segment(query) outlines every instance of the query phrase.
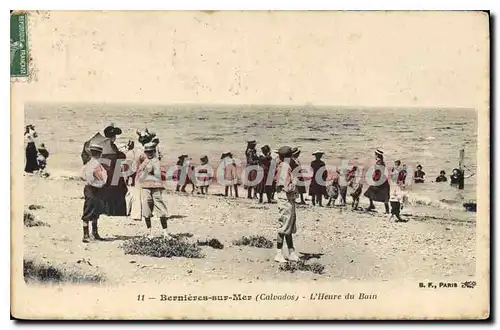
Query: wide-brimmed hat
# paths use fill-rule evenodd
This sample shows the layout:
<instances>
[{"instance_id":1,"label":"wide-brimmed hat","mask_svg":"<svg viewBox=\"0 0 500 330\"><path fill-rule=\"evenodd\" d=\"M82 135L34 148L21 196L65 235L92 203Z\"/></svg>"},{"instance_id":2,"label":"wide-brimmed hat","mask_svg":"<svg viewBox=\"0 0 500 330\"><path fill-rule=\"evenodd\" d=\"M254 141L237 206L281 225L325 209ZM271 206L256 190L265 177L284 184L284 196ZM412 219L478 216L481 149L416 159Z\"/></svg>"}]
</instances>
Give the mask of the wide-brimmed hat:
<instances>
[{"instance_id":1,"label":"wide-brimmed hat","mask_svg":"<svg viewBox=\"0 0 500 330\"><path fill-rule=\"evenodd\" d=\"M324 155L325 153L324 152L320 150L317 150L313 152L312 155Z\"/></svg>"},{"instance_id":2,"label":"wide-brimmed hat","mask_svg":"<svg viewBox=\"0 0 500 330\"><path fill-rule=\"evenodd\" d=\"M269 153L271 150L269 146L267 145L263 145L265 146L261 147L261 151L265 154Z\"/></svg>"},{"instance_id":3,"label":"wide-brimmed hat","mask_svg":"<svg viewBox=\"0 0 500 330\"><path fill-rule=\"evenodd\" d=\"M144 151L147 152L151 152L156 151L156 146L155 144L150 142L150 143L145 144L144 147Z\"/></svg>"},{"instance_id":4,"label":"wide-brimmed hat","mask_svg":"<svg viewBox=\"0 0 500 330\"><path fill-rule=\"evenodd\" d=\"M101 152L102 154L103 148L101 145L96 144L92 144L89 146L89 150L94 151Z\"/></svg>"},{"instance_id":5,"label":"wide-brimmed hat","mask_svg":"<svg viewBox=\"0 0 500 330\"><path fill-rule=\"evenodd\" d=\"M221 159L222 159L228 156L232 156L232 153L230 152L224 152L223 154L222 152Z\"/></svg>"},{"instance_id":6,"label":"wide-brimmed hat","mask_svg":"<svg viewBox=\"0 0 500 330\"><path fill-rule=\"evenodd\" d=\"M292 155L296 155L300 153L300 151L301 151L299 147L296 147L292 148Z\"/></svg>"},{"instance_id":7,"label":"wide-brimmed hat","mask_svg":"<svg viewBox=\"0 0 500 330\"><path fill-rule=\"evenodd\" d=\"M384 154L384 152L380 149L376 149L375 152L376 156L377 155L383 156Z\"/></svg>"},{"instance_id":8,"label":"wide-brimmed hat","mask_svg":"<svg viewBox=\"0 0 500 330\"><path fill-rule=\"evenodd\" d=\"M118 135L122 134L122 130L120 128L116 127L112 124L108 126L104 129L104 136L108 138Z\"/></svg>"},{"instance_id":9,"label":"wide-brimmed hat","mask_svg":"<svg viewBox=\"0 0 500 330\"><path fill-rule=\"evenodd\" d=\"M419 164L418 163L417 168L424 168Z\"/></svg>"},{"instance_id":10,"label":"wide-brimmed hat","mask_svg":"<svg viewBox=\"0 0 500 330\"><path fill-rule=\"evenodd\" d=\"M281 156L291 156L292 154L292 148L288 146L282 146L282 147L278 149L278 154Z\"/></svg>"},{"instance_id":11,"label":"wide-brimmed hat","mask_svg":"<svg viewBox=\"0 0 500 330\"><path fill-rule=\"evenodd\" d=\"M252 145L256 144L257 143L256 140L252 139L254 140L247 140L247 144Z\"/></svg>"}]
</instances>

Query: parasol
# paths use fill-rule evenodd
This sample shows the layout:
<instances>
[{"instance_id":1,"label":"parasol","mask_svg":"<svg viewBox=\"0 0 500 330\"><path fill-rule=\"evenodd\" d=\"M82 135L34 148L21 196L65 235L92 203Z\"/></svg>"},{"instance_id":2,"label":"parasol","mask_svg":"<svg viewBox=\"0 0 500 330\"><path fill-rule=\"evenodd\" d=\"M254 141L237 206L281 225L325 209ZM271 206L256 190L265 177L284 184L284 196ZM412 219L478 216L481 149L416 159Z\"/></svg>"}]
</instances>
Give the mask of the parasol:
<instances>
[{"instance_id":1,"label":"parasol","mask_svg":"<svg viewBox=\"0 0 500 330\"><path fill-rule=\"evenodd\" d=\"M84 143L83 148L81 155L82 160L84 165L91 159L89 147L92 144L97 144L103 147L102 158L110 158L109 156L113 156L112 158L118 153L113 147L113 145L110 139L105 137L98 132L90 139Z\"/></svg>"}]
</instances>

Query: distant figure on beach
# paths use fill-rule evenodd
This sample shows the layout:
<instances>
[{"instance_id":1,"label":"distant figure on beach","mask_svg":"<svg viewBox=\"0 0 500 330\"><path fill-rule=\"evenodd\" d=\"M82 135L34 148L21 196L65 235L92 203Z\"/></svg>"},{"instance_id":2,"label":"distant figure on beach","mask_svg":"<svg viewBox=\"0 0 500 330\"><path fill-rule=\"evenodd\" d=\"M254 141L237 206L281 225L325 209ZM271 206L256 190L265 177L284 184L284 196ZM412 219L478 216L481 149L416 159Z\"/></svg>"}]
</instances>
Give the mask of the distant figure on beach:
<instances>
[{"instance_id":1,"label":"distant figure on beach","mask_svg":"<svg viewBox=\"0 0 500 330\"><path fill-rule=\"evenodd\" d=\"M396 185L392 190L391 196L390 199L391 211L391 215L389 218L390 221L394 215L398 219L395 221L399 221L401 222L406 221L401 218L401 217L400 213L403 208L403 194L399 186Z\"/></svg>"},{"instance_id":2,"label":"distant figure on beach","mask_svg":"<svg viewBox=\"0 0 500 330\"><path fill-rule=\"evenodd\" d=\"M403 164L400 171L399 172L397 180L397 185L404 185L406 184L407 170L407 165L405 164Z\"/></svg>"},{"instance_id":3,"label":"distant figure on beach","mask_svg":"<svg viewBox=\"0 0 500 330\"><path fill-rule=\"evenodd\" d=\"M273 201L272 195L274 189L274 185L272 181L274 181L274 170L271 168L273 159L271 155L271 148L267 145L265 145L261 148L262 154L259 158L259 164L263 170L263 177L261 181L257 185L256 189L259 195L259 203L263 203L263 195L265 194L267 199L267 203L272 203ZM271 174L271 182L268 183L269 174Z\"/></svg>"},{"instance_id":4,"label":"distant figure on beach","mask_svg":"<svg viewBox=\"0 0 500 330\"><path fill-rule=\"evenodd\" d=\"M89 146L91 158L84 166L82 170L82 176L86 182L84 189L84 201L82 218L83 224L83 237L82 242L87 243L90 241L89 226L90 221L92 224L92 233L95 240L102 240L98 232L98 220L100 215L104 213L104 202L102 197L103 187L107 181L107 172L101 164L99 160L101 156L103 149L100 145L93 144Z\"/></svg>"},{"instance_id":5,"label":"distant figure on beach","mask_svg":"<svg viewBox=\"0 0 500 330\"><path fill-rule=\"evenodd\" d=\"M238 181L236 165L234 161L233 156L231 152L224 152L221 156L222 164L225 189L225 197L229 197L229 193L231 190L231 196L234 188L234 196L238 199Z\"/></svg>"},{"instance_id":6,"label":"distant figure on beach","mask_svg":"<svg viewBox=\"0 0 500 330\"><path fill-rule=\"evenodd\" d=\"M335 206L335 202L336 200L339 196L339 192L341 188L339 184L339 180L338 177L333 179L331 183L327 188L327 192L328 200L327 207L331 206Z\"/></svg>"},{"instance_id":7,"label":"distant figure on beach","mask_svg":"<svg viewBox=\"0 0 500 330\"><path fill-rule=\"evenodd\" d=\"M459 169L455 168L452 170L452 174L450 176L450 185L453 186L457 186L457 188L459 183L461 172Z\"/></svg>"},{"instance_id":8,"label":"distant figure on beach","mask_svg":"<svg viewBox=\"0 0 500 330\"><path fill-rule=\"evenodd\" d=\"M36 147L35 140L38 136L34 125L27 125L25 128L24 138L26 143L25 152L25 172L29 173L33 173L39 169L37 160L38 152Z\"/></svg>"},{"instance_id":9,"label":"distant figure on beach","mask_svg":"<svg viewBox=\"0 0 500 330\"><path fill-rule=\"evenodd\" d=\"M49 153L44 144L42 143L38 149L37 158L37 163L39 170L40 173L44 172L45 169L47 165L47 160L49 156Z\"/></svg>"},{"instance_id":10,"label":"distant figure on beach","mask_svg":"<svg viewBox=\"0 0 500 330\"><path fill-rule=\"evenodd\" d=\"M384 203L386 215L389 213L389 200L390 188L389 183L387 178L382 171L385 169L385 164L383 156L383 151L378 148L375 152L376 164L376 168L373 174L372 178L376 185L370 185L363 195L369 199L370 203L368 210L374 210L375 208L374 202L380 202Z\"/></svg>"},{"instance_id":11,"label":"distant figure on beach","mask_svg":"<svg viewBox=\"0 0 500 330\"><path fill-rule=\"evenodd\" d=\"M134 220L139 221L141 220L141 208L140 191L140 187L136 186L136 178L137 170L142 160L146 159L143 149L139 149L139 147L135 145L134 141L129 140L126 147L127 148L126 155L126 165L128 166L124 172L128 174L124 177L127 188L126 199L127 215Z\"/></svg>"},{"instance_id":12,"label":"distant figure on beach","mask_svg":"<svg viewBox=\"0 0 500 330\"><path fill-rule=\"evenodd\" d=\"M277 178L277 187L278 211L279 215L278 220L277 241L277 252L274 261L283 263L287 262L287 259L290 261L299 261L299 257L296 252L293 241L293 234L295 234L297 230L296 223L297 219L296 210L296 205L295 201L297 196L296 187L293 179L291 167L285 160L292 157L292 149L285 145L278 150L279 163L276 170ZM283 255L283 248L284 242L285 240L288 248L288 258Z\"/></svg>"},{"instance_id":13,"label":"distant figure on beach","mask_svg":"<svg viewBox=\"0 0 500 330\"><path fill-rule=\"evenodd\" d=\"M200 158L201 165L197 168L196 177L197 184L200 189L200 193L203 195L208 194L208 189L210 185L212 178L212 170L210 166L208 164L209 161L208 156L204 156Z\"/></svg>"},{"instance_id":14,"label":"distant figure on beach","mask_svg":"<svg viewBox=\"0 0 500 330\"><path fill-rule=\"evenodd\" d=\"M422 170L422 166L420 164L417 166L417 170L414 173L414 183L424 183L425 179L424 181L425 172Z\"/></svg>"},{"instance_id":15,"label":"distant figure on beach","mask_svg":"<svg viewBox=\"0 0 500 330\"><path fill-rule=\"evenodd\" d=\"M153 215L160 218L160 221L163 232L163 237L167 237L169 235L167 223L168 214L167 210L165 188L164 184L166 180L166 174L160 165L160 161L157 156L156 151L156 144L150 142L144 145L144 150L146 157L137 170L138 182L141 188L142 217L145 219L146 226L148 230L148 237L152 237L152 232L151 219Z\"/></svg>"},{"instance_id":16,"label":"distant figure on beach","mask_svg":"<svg viewBox=\"0 0 500 330\"><path fill-rule=\"evenodd\" d=\"M309 194L312 198L312 204L314 205L318 204L322 208L322 197L327 196L326 189L326 182L328 175L325 167L325 163L321 159L324 154L324 152L317 150L312 154L316 157L311 163L311 167L313 170L313 177L312 177L309 189ZM322 172L322 177L317 179L317 173L321 170Z\"/></svg>"},{"instance_id":17,"label":"distant figure on beach","mask_svg":"<svg viewBox=\"0 0 500 330\"><path fill-rule=\"evenodd\" d=\"M435 182L447 182L447 179L446 174L444 170L442 170L441 169L440 174L436 179Z\"/></svg>"},{"instance_id":18,"label":"distant figure on beach","mask_svg":"<svg viewBox=\"0 0 500 330\"><path fill-rule=\"evenodd\" d=\"M113 154L106 155L106 158L110 160L110 165L103 165L107 172L107 182L103 189L102 193L105 206L106 214L110 216L127 216L127 208L126 199L127 187L125 180L121 174L117 181L115 177L115 170L118 162L126 161L126 154L119 150L115 143L117 136L122 134L122 130L112 124L104 128L104 136L110 140L110 143Z\"/></svg>"},{"instance_id":19,"label":"distant figure on beach","mask_svg":"<svg viewBox=\"0 0 500 330\"><path fill-rule=\"evenodd\" d=\"M349 193L352 198L352 202L351 206L353 210L357 210L358 208L360 198L362 191L363 186L361 182L361 178L357 178L356 173L358 169L358 167L357 166L353 166L349 172L347 173L346 178L348 186L350 193Z\"/></svg>"},{"instance_id":20,"label":"distant figure on beach","mask_svg":"<svg viewBox=\"0 0 500 330\"><path fill-rule=\"evenodd\" d=\"M305 182L304 173L304 169L302 169L301 164L299 160L300 153L300 149L297 147L292 149L293 152L290 166L291 164L292 171L296 171L293 173L297 173L297 183L296 188L298 193L300 197L300 202L299 204L303 205L307 205L304 198L304 194L307 192ZM298 173L296 169L296 168L298 168Z\"/></svg>"},{"instance_id":21,"label":"distant figure on beach","mask_svg":"<svg viewBox=\"0 0 500 330\"><path fill-rule=\"evenodd\" d=\"M192 185L191 193L194 193L195 187L193 180L191 179L194 167L191 163L191 161L186 154L184 154L178 157L177 164L179 167L176 172L177 172L177 177L176 177L178 181L176 187L176 192L186 192L186 187L188 184Z\"/></svg>"},{"instance_id":22,"label":"distant figure on beach","mask_svg":"<svg viewBox=\"0 0 500 330\"><path fill-rule=\"evenodd\" d=\"M345 206L347 203L347 196L348 182L348 178L349 172L344 169L339 169L337 170L338 178L338 183L339 189L340 201L341 205Z\"/></svg>"},{"instance_id":23,"label":"distant figure on beach","mask_svg":"<svg viewBox=\"0 0 500 330\"><path fill-rule=\"evenodd\" d=\"M258 165L259 159L257 155L256 147L257 143L254 139L247 141L247 146L245 151L246 159L246 168L248 169L249 166L253 166ZM247 198L251 199L255 197L256 193L256 187L258 183L254 182L257 176L257 170L246 170L246 179L243 187L247 189ZM251 192L254 190L255 195Z\"/></svg>"},{"instance_id":24,"label":"distant figure on beach","mask_svg":"<svg viewBox=\"0 0 500 330\"><path fill-rule=\"evenodd\" d=\"M403 169L401 165L401 161L400 160L396 160L394 163L394 167L391 170L391 183L398 183L398 182L400 178L400 174Z\"/></svg>"}]
</instances>

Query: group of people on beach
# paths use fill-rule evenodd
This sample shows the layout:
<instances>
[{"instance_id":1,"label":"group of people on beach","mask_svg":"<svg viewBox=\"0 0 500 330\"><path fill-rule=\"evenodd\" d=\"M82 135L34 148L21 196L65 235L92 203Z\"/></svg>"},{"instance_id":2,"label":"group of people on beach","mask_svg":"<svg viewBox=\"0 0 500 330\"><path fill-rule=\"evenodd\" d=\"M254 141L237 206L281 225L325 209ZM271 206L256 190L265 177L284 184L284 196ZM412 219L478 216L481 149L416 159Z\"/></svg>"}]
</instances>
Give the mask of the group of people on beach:
<instances>
[{"instance_id":1,"label":"group of people on beach","mask_svg":"<svg viewBox=\"0 0 500 330\"><path fill-rule=\"evenodd\" d=\"M139 221L144 220L149 236L152 235L152 216L159 218L164 237L170 236L168 229L168 215L165 190L165 182L168 176L167 169L161 165L162 156L159 147L160 141L156 134L146 130L137 130L137 140L140 146L136 147L135 141L129 140L126 146L119 148L115 143L117 136L122 134L122 130L112 124L103 130L105 140L88 140L82 151L83 168L82 175L86 182L84 189L83 224L83 242L90 242L90 224L94 239L102 240L98 230L98 218L103 214L114 216L128 216ZM238 188L242 183L247 191L247 198L264 202L277 204L279 225L277 238L278 248L275 261L287 261L281 250L285 241L289 250L287 260L299 260L294 249L292 234L296 233L296 204L306 204L305 195L307 191L305 182L309 181L309 194L313 206L323 206L323 199L329 200L325 206L333 206L339 197L342 205L346 205L348 191L352 199L352 208L357 210L364 184L357 166L329 173L322 158L325 153L320 150L313 151L314 158L310 165L312 176L306 175L299 160L301 152L300 147L283 146L274 150L268 145L263 145L257 153L257 141L249 140L245 152L246 162L242 182L232 152L225 152L221 154L218 176L224 187L224 196L239 197ZM384 203L386 213L396 217L398 221L404 221L399 213L407 199L404 188L407 183L407 167L398 160L386 177L384 152L378 148L375 152L375 165L370 184L363 194L369 201L368 212L375 209L375 202ZM200 157L200 165L195 167L188 155L182 154L178 158L172 178L177 182L175 192L185 192L188 185L192 186L191 193L207 194L215 174L206 155ZM34 140L37 136L33 125L27 125L25 135L28 141L26 149L26 172L42 169L40 161L34 159L49 156L35 147ZM415 183L423 183L425 174L420 164L412 177ZM447 181L443 170L436 182ZM273 151L278 157L273 157Z\"/></svg>"}]
</instances>

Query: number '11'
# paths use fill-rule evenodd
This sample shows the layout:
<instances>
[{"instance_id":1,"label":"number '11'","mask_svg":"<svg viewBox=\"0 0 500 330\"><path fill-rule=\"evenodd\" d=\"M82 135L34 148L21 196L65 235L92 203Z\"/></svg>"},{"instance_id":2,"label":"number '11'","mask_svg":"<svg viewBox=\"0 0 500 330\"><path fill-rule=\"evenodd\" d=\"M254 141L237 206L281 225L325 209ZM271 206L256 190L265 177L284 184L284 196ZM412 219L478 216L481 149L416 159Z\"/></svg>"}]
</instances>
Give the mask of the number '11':
<instances>
[{"instance_id":1,"label":"number '11'","mask_svg":"<svg viewBox=\"0 0 500 330\"><path fill-rule=\"evenodd\" d=\"M138 301L144 301L144 295L138 295L137 298Z\"/></svg>"}]
</instances>

